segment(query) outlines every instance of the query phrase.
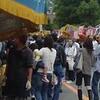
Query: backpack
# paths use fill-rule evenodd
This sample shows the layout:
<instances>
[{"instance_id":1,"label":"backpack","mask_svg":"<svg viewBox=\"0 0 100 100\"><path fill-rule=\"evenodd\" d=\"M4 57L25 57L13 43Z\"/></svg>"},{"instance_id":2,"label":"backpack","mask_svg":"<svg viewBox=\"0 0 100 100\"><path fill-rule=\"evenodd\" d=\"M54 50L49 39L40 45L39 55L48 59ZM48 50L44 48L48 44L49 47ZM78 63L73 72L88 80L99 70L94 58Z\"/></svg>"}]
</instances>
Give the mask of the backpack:
<instances>
[{"instance_id":1,"label":"backpack","mask_svg":"<svg viewBox=\"0 0 100 100\"><path fill-rule=\"evenodd\" d=\"M63 68L64 67L66 66L66 57L64 49L60 44L56 43L55 42L54 47L55 48L57 52L56 61L55 59L55 64L61 64Z\"/></svg>"},{"instance_id":2,"label":"backpack","mask_svg":"<svg viewBox=\"0 0 100 100\"><path fill-rule=\"evenodd\" d=\"M63 67L67 67L65 65L66 61L66 57L65 57L63 48L60 44L56 43L54 45L55 50L56 48L57 54L54 66L54 71L55 75L60 77L64 77L64 74Z\"/></svg>"}]
</instances>

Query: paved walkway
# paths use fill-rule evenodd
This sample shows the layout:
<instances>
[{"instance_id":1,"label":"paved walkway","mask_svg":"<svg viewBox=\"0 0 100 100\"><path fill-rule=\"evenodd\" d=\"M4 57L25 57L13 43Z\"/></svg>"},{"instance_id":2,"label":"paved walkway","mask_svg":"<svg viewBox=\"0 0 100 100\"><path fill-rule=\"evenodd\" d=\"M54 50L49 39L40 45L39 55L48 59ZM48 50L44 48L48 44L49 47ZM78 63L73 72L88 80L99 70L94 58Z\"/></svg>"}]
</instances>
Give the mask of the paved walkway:
<instances>
[{"instance_id":1,"label":"paved walkway","mask_svg":"<svg viewBox=\"0 0 100 100\"><path fill-rule=\"evenodd\" d=\"M60 95L60 99L58 100L78 100L77 95L77 91L76 87L72 84L70 84L64 83L63 90L63 91ZM86 96L86 92L84 88L83 92L84 90L83 100L88 100L88 97Z\"/></svg>"},{"instance_id":2,"label":"paved walkway","mask_svg":"<svg viewBox=\"0 0 100 100\"><path fill-rule=\"evenodd\" d=\"M60 96L60 99L58 100L78 100L77 93L77 89L75 85L74 84L70 84L64 83L63 86L63 91ZM84 86L83 87L83 100L89 100L87 96L87 92ZM94 69L93 67L92 70L92 74L93 76ZM99 87L99 96L100 94L100 85Z\"/></svg>"}]
</instances>

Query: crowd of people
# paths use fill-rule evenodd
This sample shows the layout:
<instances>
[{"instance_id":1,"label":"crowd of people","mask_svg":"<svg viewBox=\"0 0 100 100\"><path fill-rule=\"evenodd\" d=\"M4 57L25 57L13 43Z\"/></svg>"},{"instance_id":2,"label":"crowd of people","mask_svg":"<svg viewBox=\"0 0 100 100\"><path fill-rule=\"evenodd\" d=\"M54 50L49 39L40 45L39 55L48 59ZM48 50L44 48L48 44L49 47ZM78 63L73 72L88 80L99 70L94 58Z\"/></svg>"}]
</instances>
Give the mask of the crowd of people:
<instances>
[{"instance_id":1,"label":"crowd of people","mask_svg":"<svg viewBox=\"0 0 100 100\"><path fill-rule=\"evenodd\" d=\"M31 36L31 35L27 36L27 35L23 33L19 36L17 36L10 40L5 42L4 47L2 43L0 45L0 51L4 51L0 53L0 63L1 65L6 64L5 79L5 86L2 87L2 92L3 96L2 100L36 100L59 100L62 84L63 82L67 82L69 84L75 82L77 87L77 91L78 97L79 100L83 100L82 95L82 88L83 84L82 79L84 79L84 83L88 92L88 94L89 100L99 100L99 94L100 82L99 84L100 78L100 35L95 36L93 37L89 36L85 38L82 40L80 39L76 40L72 38L67 39L61 35L59 38L57 33L50 32L52 33L44 37L35 35ZM94 69L94 73L93 71L92 69Z\"/></svg>"}]
</instances>

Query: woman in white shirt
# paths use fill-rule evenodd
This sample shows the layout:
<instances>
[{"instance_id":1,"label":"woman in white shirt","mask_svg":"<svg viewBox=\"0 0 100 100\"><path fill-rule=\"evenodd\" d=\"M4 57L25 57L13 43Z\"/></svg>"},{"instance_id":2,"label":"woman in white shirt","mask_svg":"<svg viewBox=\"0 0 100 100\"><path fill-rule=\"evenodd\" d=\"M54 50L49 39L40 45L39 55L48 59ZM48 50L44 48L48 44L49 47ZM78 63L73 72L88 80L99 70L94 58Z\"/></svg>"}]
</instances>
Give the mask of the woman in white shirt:
<instances>
[{"instance_id":1,"label":"woman in white shirt","mask_svg":"<svg viewBox=\"0 0 100 100\"><path fill-rule=\"evenodd\" d=\"M54 69L52 68L54 68L54 64L56 57L56 51L53 47L53 40L51 36L49 35L45 38L44 42L44 46L41 50L40 48L41 57L42 55L42 60L44 64L45 70L45 74L47 74L47 77L49 81L49 84L44 83L43 87L41 88L43 89L42 92L42 100L52 100L52 78Z\"/></svg>"},{"instance_id":2,"label":"woman in white shirt","mask_svg":"<svg viewBox=\"0 0 100 100\"><path fill-rule=\"evenodd\" d=\"M73 41L71 40L69 40L68 44L65 49L66 59L68 63L69 67L68 76L69 80L68 78L69 81L68 82L74 81L75 77L74 79L74 73L73 69L74 65L75 64L74 59L77 54L77 50L76 46L75 46Z\"/></svg>"}]
</instances>

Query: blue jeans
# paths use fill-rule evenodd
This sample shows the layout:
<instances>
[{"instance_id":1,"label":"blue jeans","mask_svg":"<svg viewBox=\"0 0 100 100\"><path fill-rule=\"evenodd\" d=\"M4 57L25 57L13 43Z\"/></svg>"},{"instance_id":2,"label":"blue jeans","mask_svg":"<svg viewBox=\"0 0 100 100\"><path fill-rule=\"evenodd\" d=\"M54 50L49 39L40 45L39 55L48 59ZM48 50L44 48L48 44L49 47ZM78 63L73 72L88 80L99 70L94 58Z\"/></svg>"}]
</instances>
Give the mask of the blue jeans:
<instances>
[{"instance_id":1,"label":"blue jeans","mask_svg":"<svg viewBox=\"0 0 100 100\"><path fill-rule=\"evenodd\" d=\"M96 71L95 71L93 75L92 84L92 89L94 96L94 100L99 100L98 89L99 82L100 78L100 73Z\"/></svg>"},{"instance_id":2,"label":"blue jeans","mask_svg":"<svg viewBox=\"0 0 100 100\"><path fill-rule=\"evenodd\" d=\"M61 64L56 64L58 65L54 65L54 72L56 76L63 78L64 76L64 70Z\"/></svg>"},{"instance_id":3,"label":"blue jeans","mask_svg":"<svg viewBox=\"0 0 100 100\"><path fill-rule=\"evenodd\" d=\"M58 83L59 84L55 85L54 89L54 93L53 98L52 100L59 100L60 91L61 87L61 77L57 77L58 81Z\"/></svg>"},{"instance_id":4,"label":"blue jeans","mask_svg":"<svg viewBox=\"0 0 100 100\"><path fill-rule=\"evenodd\" d=\"M47 100L48 96L47 98L48 88L48 84L44 83L43 83L41 92L42 91L41 93L42 95L42 100Z\"/></svg>"},{"instance_id":5,"label":"blue jeans","mask_svg":"<svg viewBox=\"0 0 100 100\"><path fill-rule=\"evenodd\" d=\"M53 90L52 89L53 85L51 84L52 78L52 74L48 74L47 77L49 81L49 84L45 83L43 83L42 88L42 93L41 91L42 95L42 100L52 100L52 94Z\"/></svg>"},{"instance_id":6,"label":"blue jeans","mask_svg":"<svg viewBox=\"0 0 100 100\"><path fill-rule=\"evenodd\" d=\"M37 74L33 75L32 83L32 87L31 94L33 95L34 94L36 98L36 100L42 100L42 94L41 94L43 82L42 83L42 79L43 75L42 77L41 73L35 73Z\"/></svg>"},{"instance_id":7,"label":"blue jeans","mask_svg":"<svg viewBox=\"0 0 100 100\"><path fill-rule=\"evenodd\" d=\"M55 65L54 68L55 75L56 75L58 80L58 84L54 86L54 90L53 99L51 100L59 100L60 91L61 87L61 81L64 76L64 72L62 66L63 65Z\"/></svg>"}]
</instances>

